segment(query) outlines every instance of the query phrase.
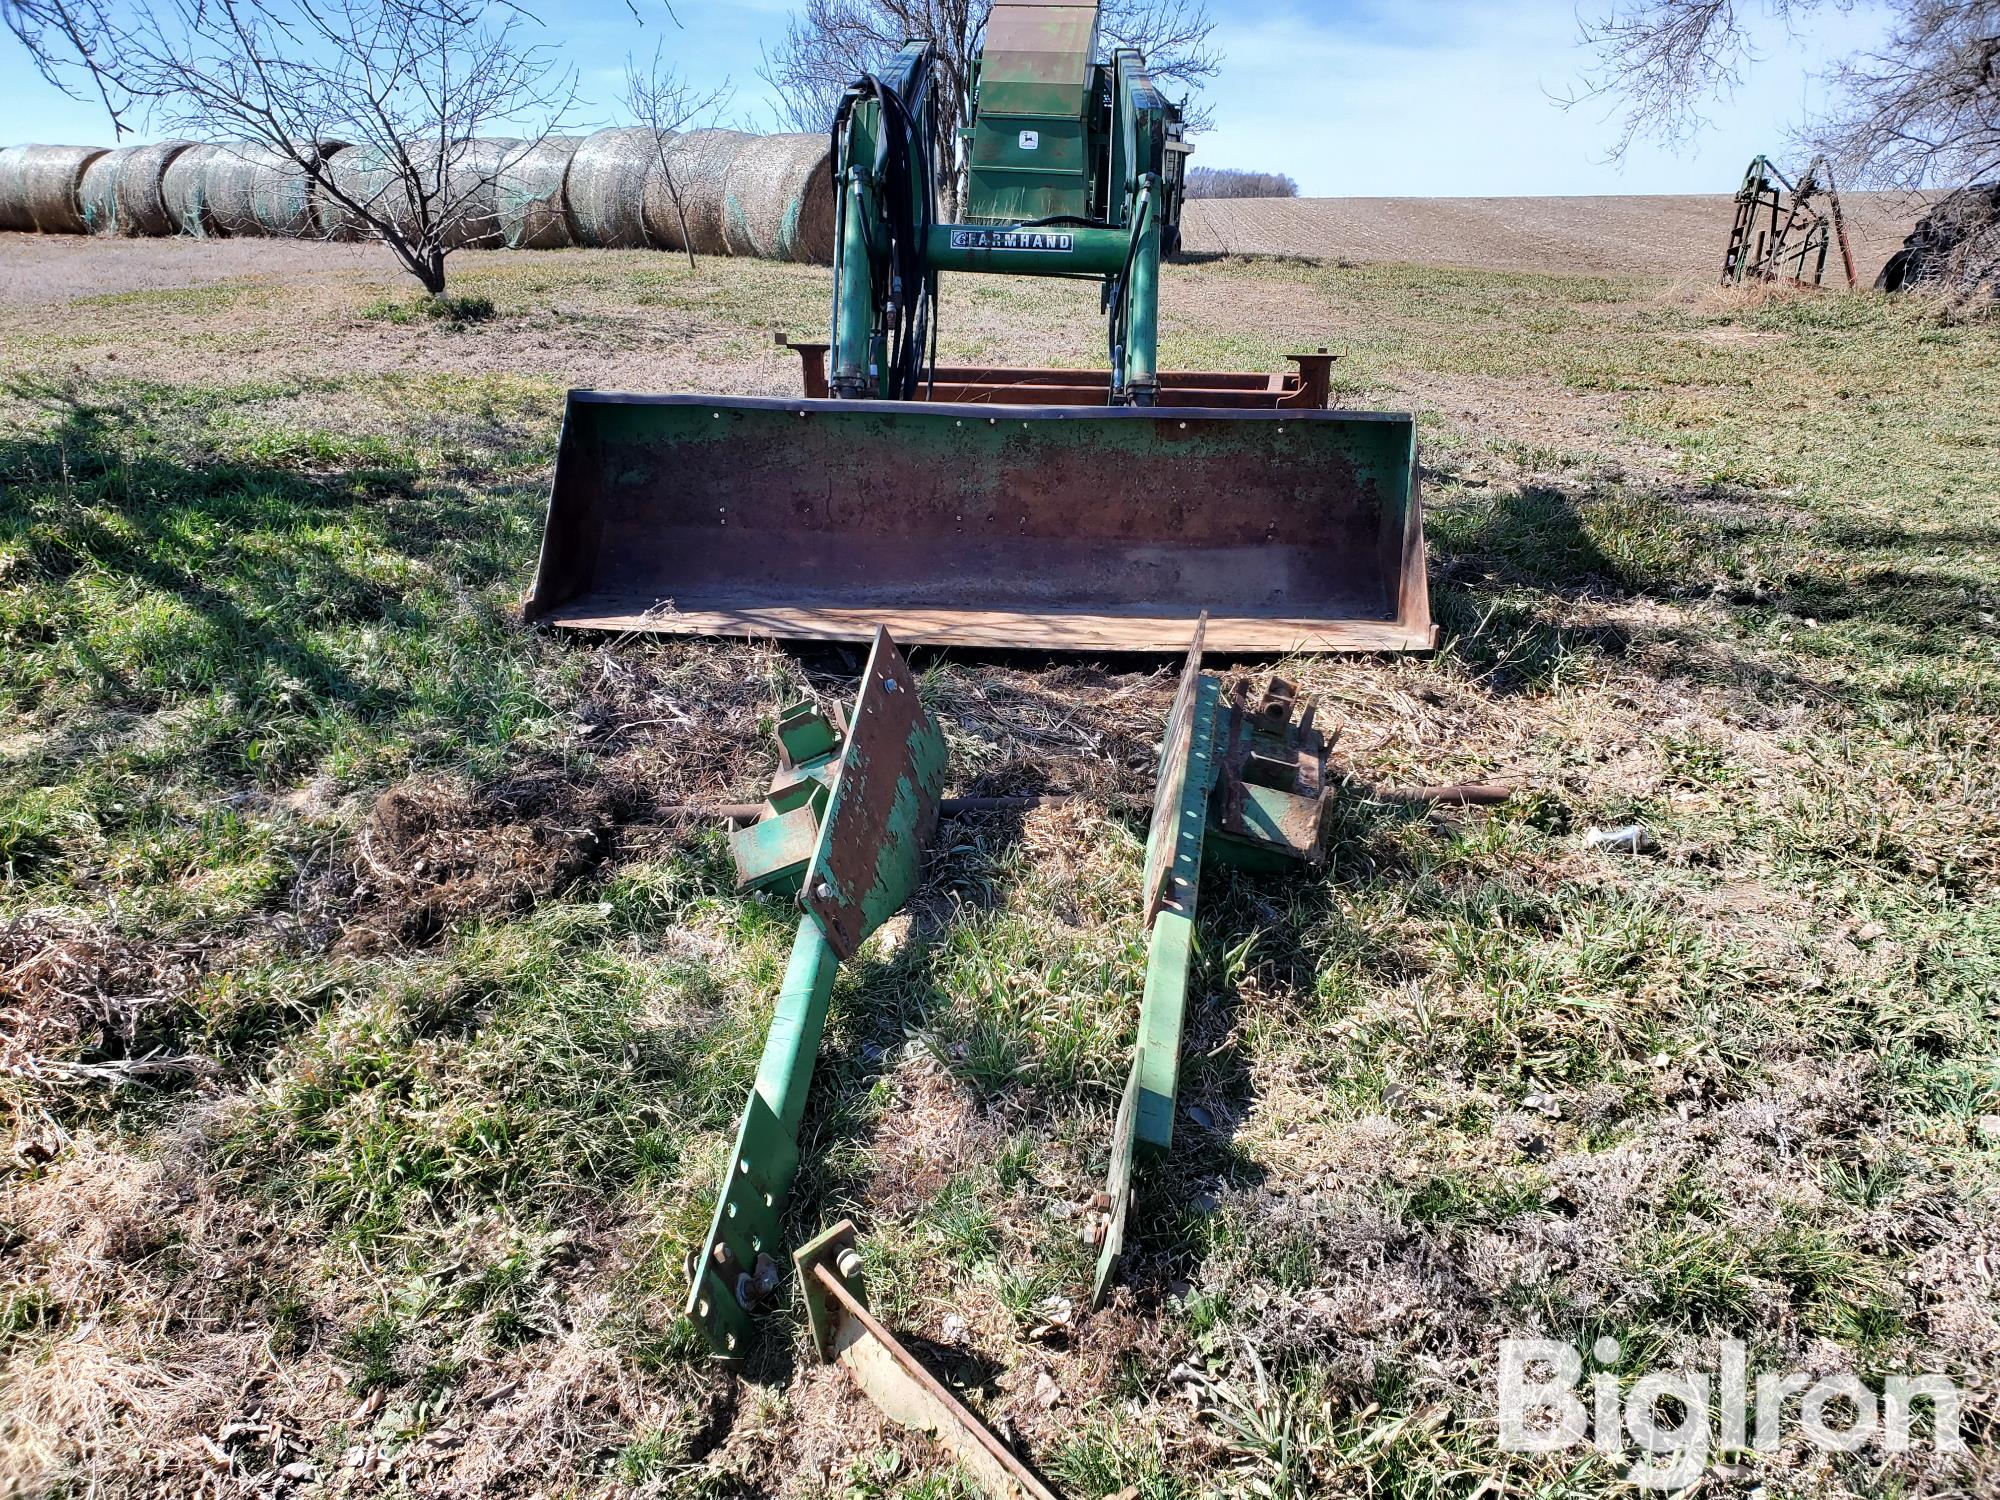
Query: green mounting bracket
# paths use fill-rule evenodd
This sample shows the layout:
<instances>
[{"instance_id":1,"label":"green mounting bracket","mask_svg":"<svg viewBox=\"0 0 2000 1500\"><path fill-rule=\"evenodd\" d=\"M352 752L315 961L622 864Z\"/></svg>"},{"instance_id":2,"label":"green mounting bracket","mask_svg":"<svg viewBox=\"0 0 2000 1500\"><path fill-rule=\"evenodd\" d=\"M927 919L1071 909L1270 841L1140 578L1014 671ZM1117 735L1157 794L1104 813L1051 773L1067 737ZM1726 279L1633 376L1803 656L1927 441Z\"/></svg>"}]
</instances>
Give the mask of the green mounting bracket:
<instances>
[{"instance_id":1,"label":"green mounting bracket","mask_svg":"<svg viewBox=\"0 0 2000 1500\"><path fill-rule=\"evenodd\" d=\"M805 908L705 1243L689 1257L688 1315L720 1356L737 1359L747 1352L755 1314L774 1299L781 1283L783 1220L800 1161L797 1140L839 963L908 898L936 823L946 766L943 736L920 704L912 674L887 632L879 629L848 731L805 709L788 710L779 727L784 765L765 817L747 833L804 813L815 818L815 835L794 889L803 889ZM747 855L770 860L754 869L773 882L791 879L782 866L793 851L774 832L767 843L737 842L740 875Z\"/></svg>"},{"instance_id":2,"label":"green mounting bracket","mask_svg":"<svg viewBox=\"0 0 2000 1500\"><path fill-rule=\"evenodd\" d=\"M1246 677L1230 682L1218 737L1219 773L1209 806L1206 860L1244 870L1319 869L1325 862L1325 815L1331 804L1327 775L1330 740L1316 725L1316 704L1310 699L1299 701L1295 686L1282 678L1271 678L1255 707L1251 706L1252 685Z\"/></svg>"},{"instance_id":3,"label":"green mounting bracket","mask_svg":"<svg viewBox=\"0 0 2000 1500\"><path fill-rule=\"evenodd\" d=\"M1198 625L1165 730L1143 881L1149 936L1147 970L1132 1069L1115 1119L1107 1187L1090 1205L1084 1235L1100 1250L1093 1283L1092 1307L1102 1306L1124 1246L1139 1155L1163 1156L1171 1147L1188 985L1192 966L1199 878L1205 859L1246 869L1318 868L1324 861L1327 741L1314 724L1313 704L1299 705L1292 684L1274 677L1254 709L1248 679L1232 682L1225 707L1223 682L1202 670L1206 614Z\"/></svg>"},{"instance_id":4,"label":"green mounting bracket","mask_svg":"<svg viewBox=\"0 0 2000 1500\"><path fill-rule=\"evenodd\" d=\"M757 821L729 835L739 891L761 890L785 896L798 896L818 841L847 732L838 715L829 720L812 702L802 702L782 710L776 730L781 764Z\"/></svg>"}]
</instances>

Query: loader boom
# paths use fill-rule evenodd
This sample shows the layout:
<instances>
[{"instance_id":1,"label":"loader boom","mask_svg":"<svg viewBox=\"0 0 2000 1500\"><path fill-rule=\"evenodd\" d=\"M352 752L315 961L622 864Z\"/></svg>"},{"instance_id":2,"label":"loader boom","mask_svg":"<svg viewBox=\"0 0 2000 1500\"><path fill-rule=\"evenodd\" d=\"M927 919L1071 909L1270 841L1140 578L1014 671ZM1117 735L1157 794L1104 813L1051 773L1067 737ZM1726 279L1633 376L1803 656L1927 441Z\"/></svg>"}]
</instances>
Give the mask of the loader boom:
<instances>
[{"instance_id":1,"label":"loader boom","mask_svg":"<svg viewBox=\"0 0 2000 1500\"><path fill-rule=\"evenodd\" d=\"M1076 277L1097 280L1104 288L1111 405L1151 406L1157 401L1159 272L1162 254L1178 246L1186 148L1180 111L1155 88L1140 53L1125 48L1097 63L1098 6L1057 0L1002 0L995 4L976 81L975 121L967 136L967 190L963 223L936 223L934 51L927 43L909 42L885 71L859 81L845 95L835 127L835 170L838 189L831 392L834 399L916 399L933 374L927 338L934 333L937 278L940 272Z\"/></svg>"}]
</instances>

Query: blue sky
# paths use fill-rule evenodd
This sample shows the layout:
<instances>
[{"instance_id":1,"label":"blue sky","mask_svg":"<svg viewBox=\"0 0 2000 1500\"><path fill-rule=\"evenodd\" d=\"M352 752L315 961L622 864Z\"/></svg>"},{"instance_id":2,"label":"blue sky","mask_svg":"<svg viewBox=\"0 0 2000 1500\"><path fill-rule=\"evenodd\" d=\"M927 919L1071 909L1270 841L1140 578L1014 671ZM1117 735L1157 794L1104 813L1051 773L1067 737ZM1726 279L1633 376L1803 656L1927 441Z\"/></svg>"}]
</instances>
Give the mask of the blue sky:
<instances>
[{"instance_id":1,"label":"blue sky","mask_svg":"<svg viewBox=\"0 0 2000 1500\"><path fill-rule=\"evenodd\" d=\"M1311 195L1475 195L1732 191L1747 158L1762 150L1782 157L1786 134L1821 96L1814 76L1831 60L1884 35L1883 13L1868 1L1814 15L1798 34L1768 22L1757 33L1763 59L1747 89L1711 108L1712 127L1690 146L1671 151L1643 145L1619 168L1603 160L1617 132L1598 106L1563 113L1547 97L1571 84L1585 59L1576 45L1576 7L1570 0L1336 0L1210 0L1226 62L1210 94L1219 124L1198 142L1200 163L1287 172ZM778 35L792 0L675 0L684 29L674 30L656 0L635 0L648 24L637 24L622 0L570 0L543 8L550 37L578 67L595 119L610 124L625 53L648 55L661 40L694 82L735 84L735 113L767 127L765 88L756 77L760 44ZM0 141L110 142L101 112L44 84L10 37L0 40Z\"/></svg>"}]
</instances>

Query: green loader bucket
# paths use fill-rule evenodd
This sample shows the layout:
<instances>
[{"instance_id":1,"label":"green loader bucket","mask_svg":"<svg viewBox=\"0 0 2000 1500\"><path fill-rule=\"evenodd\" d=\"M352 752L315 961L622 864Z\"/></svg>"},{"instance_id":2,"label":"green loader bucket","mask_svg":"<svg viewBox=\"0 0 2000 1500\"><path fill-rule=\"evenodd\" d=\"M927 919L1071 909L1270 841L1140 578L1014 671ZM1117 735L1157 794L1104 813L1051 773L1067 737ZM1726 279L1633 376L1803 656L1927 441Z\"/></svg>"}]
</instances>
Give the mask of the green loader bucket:
<instances>
[{"instance_id":1,"label":"green loader bucket","mask_svg":"<svg viewBox=\"0 0 2000 1500\"><path fill-rule=\"evenodd\" d=\"M1042 650L1182 650L1205 610L1211 652L1422 651L1433 645L1411 416L1379 413L991 406L630 395L571 392L528 620L574 629L866 641L883 625L902 643Z\"/></svg>"}]
</instances>

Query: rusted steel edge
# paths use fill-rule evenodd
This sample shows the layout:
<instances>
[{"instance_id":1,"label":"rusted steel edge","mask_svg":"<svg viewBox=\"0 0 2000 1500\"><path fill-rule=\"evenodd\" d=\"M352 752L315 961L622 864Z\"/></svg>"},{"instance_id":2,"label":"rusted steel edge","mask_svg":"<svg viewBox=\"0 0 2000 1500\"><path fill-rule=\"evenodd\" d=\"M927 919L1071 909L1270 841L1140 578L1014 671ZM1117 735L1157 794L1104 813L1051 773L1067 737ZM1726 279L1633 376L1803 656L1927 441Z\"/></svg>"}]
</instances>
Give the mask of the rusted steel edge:
<instances>
[{"instance_id":1,"label":"rusted steel edge","mask_svg":"<svg viewBox=\"0 0 2000 1500\"><path fill-rule=\"evenodd\" d=\"M1513 798L1515 788L1497 784L1466 783L1449 785L1378 791L1374 795L1379 801L1422 806L1497 806L1506 804Z\"/></svg>"},{"instance_id":2,"label":"rusted steel edge","mask_svg":"<svg viewBox=\"0 0 2000 1500\"><path fill-rule=\"evenodd\" d=\"M1208 617L1205 610L1198 620L1176 694L1163 730L1160 766L1143 876L1142 897L1149 929L1162 910L1174 904L1173 896L1178 833L1196 705L1202 679L1202 661ZM1204 810L1207 788L1202 788Z\"/></svg>"},{"instance_id":3,"label":"rusted steel edge","mask_svg":"<svg viewBox=\"0 0 2000 1500\"><path fill-rule=\"evenodd\" d=\"M843 1364L860 1389L892 1422L927 1434L951 1454L994 1500L1058 1500L1056 1495L1023 1461L874 1317L860 1288L859 1259L853 1248L854 1225L845 1221L798 1252L798 1270L817 1304L813 1333L822 1359Z\"/></svg>"},{"instance_id":4,"label":"rusted steel edge","mask_svg":"<svg viewBox=\"0 0 2000 1500\"><path fill-rule=\"evenodd\" d=\"M841 959L853 958L868 935L902 906L915 885L925 849L935 829L948 756L943 736L921 702L915 678L886 628L878 628L800 898L801 905L818 923Z\"/></svg>"}]
</instances>

